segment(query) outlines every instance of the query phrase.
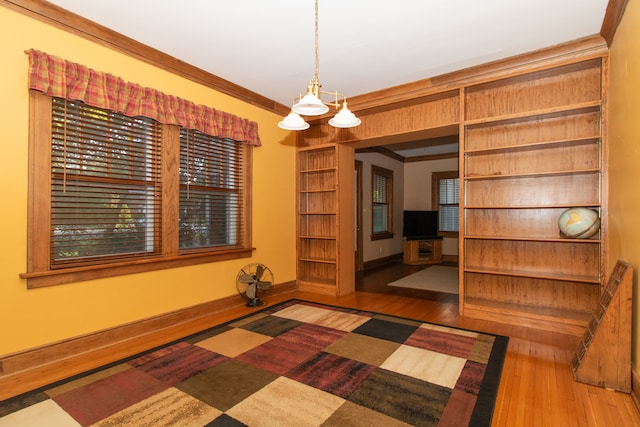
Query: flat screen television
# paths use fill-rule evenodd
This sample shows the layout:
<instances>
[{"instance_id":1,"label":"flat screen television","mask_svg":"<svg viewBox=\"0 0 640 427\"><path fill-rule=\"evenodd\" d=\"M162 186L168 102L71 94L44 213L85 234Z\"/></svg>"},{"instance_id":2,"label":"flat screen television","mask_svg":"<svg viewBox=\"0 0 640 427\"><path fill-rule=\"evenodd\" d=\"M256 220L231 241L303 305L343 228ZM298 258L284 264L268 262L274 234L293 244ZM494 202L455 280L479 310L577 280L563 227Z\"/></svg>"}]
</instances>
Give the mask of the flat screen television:
<instances>
[{"instance_id":1,"label":"flat screen television","mask_svg":"<svg viewBox=\"0 0 640 427\"><path fill-rule=\"evenodd\" d=\"M438 232L438 211L409 210L405 210L403 214L403 237L409 240L420 240L439 239Z\"/></svg>"}]
</instances>

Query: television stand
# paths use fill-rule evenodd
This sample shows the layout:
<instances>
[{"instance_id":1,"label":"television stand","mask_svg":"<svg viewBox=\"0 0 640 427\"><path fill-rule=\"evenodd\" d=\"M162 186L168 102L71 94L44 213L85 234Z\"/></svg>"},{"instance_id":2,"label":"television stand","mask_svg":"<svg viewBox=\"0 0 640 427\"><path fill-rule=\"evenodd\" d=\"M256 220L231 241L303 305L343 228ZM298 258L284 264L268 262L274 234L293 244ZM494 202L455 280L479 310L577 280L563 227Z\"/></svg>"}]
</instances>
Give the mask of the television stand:
<instances>
[{"instance_id":1,"label":"television stand","mask_svg":"<svg viewBox=\"0 0 640 427\"><path fill-rule=\"evenodd\" d=\"M404 264L413 265L417 265L438 264L442 263L442 237L435 237L431 238L410 240L404 240L404 252L403 260Z\"/></svg>"}]
</instances>

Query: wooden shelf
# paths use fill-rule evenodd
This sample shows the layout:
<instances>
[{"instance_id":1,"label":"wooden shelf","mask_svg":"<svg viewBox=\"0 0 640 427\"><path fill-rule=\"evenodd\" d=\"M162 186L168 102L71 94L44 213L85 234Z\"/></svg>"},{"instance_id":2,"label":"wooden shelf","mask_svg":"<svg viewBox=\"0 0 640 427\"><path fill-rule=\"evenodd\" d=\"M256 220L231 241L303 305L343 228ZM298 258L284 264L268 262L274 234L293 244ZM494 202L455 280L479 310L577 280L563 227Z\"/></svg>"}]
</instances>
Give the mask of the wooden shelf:
<instances>
[{"instance_id":1,"label":"wooden shelf","mask_svg":"<svg viewBox=\"0 0 640 427\"><path fill-rule=\"evenodd\" d=\"M571 114L576 114L588 112L599 111L601 107L601 101L593 101L569 105L546 108L536 110L514 113L475 119L465 121L464 124L469 127L488 124L507 124L522 121L530 121L561 116L565 116Z\"/></svg>"},{"instance_id":2,"label":"wooden shelf","mask_svg":"<svg viewBox=\"0 0 640 427\"><path fill-rule=\"evenodd\" d=\"M330 151L335 149L335 145L330 143L326 143L328 144L322 144L306 146L298 146L297 149L298 152L312 151L317 152L324 150Z\"/></svg>"},{"instance_id":3,"label":"wooden shelf","mask_svg":"<svg viewBox=\"0 0 640 427\"><path fill-rule=\"evenodd\" d=\"M573 335L581 335L588 324L590 313L577 311L552 309L516 304L502 303L494 300L472 299L468 299L465 303L466 316L504 323L511 323L546 330Z\"/></svg>"},{"instance_id":4,"label":"wooden shelf","mask_svg":"<svg viewBox=\"0 0 640 427\"><path fill-rule=\"evenodd\" d=\"M312 239L323 240L336 240L336 237L334 236L321 236L303 235L299 235L298 237L301 239L309 239L314 240Z\"/></svg>"},{"instance_id":5,"label":"wooden shelf","mask_svg":"<svg viewBox=\"0 0 640 427\"><path fill-rule=\"evenodd\" d=\"M336 259L334 258L328 259L330 258L318 258L308 257L310 258L303 257L299 257L298 260L300 261L317 263L328 264L336 264Z\"/></svg>"},{"instance_id":6,"label":"wooden shelf","mask_svg":"<svg viewBox=\"0 0 640 427\"><path fill-rule=\"evenodd\" d=\"M302 189L298 192L303 193L322 193L333 192L337 191L336 188L331 188L329 189L325 189L307 190L302 190Z\"/></svg>"},{"instance_id":7,"label":"wooden shelf","mask_svg":"<svg viewBox=\"0 0 640 427\"><path fill-rule=\"evenodd\" d=\"M336 215L336 212L328 212L317 211L313 212L299 212L299 215Z\"/></svg>"},{"instance_id":8,"label":"wooden shelf","mask_svg":"<svg viewBox=\"0 0 640 427\"><path fill-rule=\"evenodd\" d=\"M599 285L601 281L599 277L595 277L583 275L563 274L555 272L533 271L499 269L468 266L463 270L466 272L484 274L488 274L504 276L523 277L552 280L574 282L579 282Z\"/></svg>"},{"instance_id":9,"label":"wooden shelf","mask_svg":"<svg viewBox=\"0 0 640 427\"><path fill-rule=\"evenodd\" d=\"M322 172L334 172L336 171L335 167L326 167L324 168L320 168L310 169L300 170L299 172L303 174L308 174Z\"/></svg>"},{"instance_id":10,"label":"wooden shelf","mask_svg":"<svg viewBox=\"0 0 640 427\"><path fill-rule=\"evenodd\" d=\"M324 277L309 277L307 278L302 278L298 280L298 286L299 290L304 291L322 294L329 295L335 295L335 284L331 282L326 283Z\"/></svg>"},{"instance_id":11,"label":"wooden shelf","mask_svg":"<svg viewBox=\"0 0 640 427\"><path fill-rule=\"evenodd\" d=\"M588 208L593 208L595 209L600 207L600 205L592 203L582 203L578 204L572 203L567 204L563 203L561 204L556 204L542 205L538 204L534 205L466 205L463 207L467 210L474 209L492 209L496 210L501 209L517 209L521 210L526 209L556 209L560 208L565 209L573 208L577 206Z\"/></svg>"},{"instance_id":12,"label":"wooden shelf","mask_svg":"<svg viewBox=\"0 0 640 427\"><path fill-rule=\"evenodd\" d=\"M558 146L566 147L569 146L585 145L590 144L600 144L600 136L595 136L593 137L586 137L570 139L566 139L547 141L543 141L521 144L516 144L508 146L479 149L466 150L464 151L465 155L470 156L484 154L492 154L515 151L513 152L540 149Z\"/></svg>"},{"instance_id":13,"label":"wooden shelf","mask_svg":"<svg viewBox=\"0 0 640 427\"><path fill-rule=\"evenodd\" d=\"M572 175L589 174L600 174L600 169L585 169L583 170L568 170L544 172L513 174L503 174L481 175L473 175L464 177L465 180L484 180L507 179L511 179L539 177L548 177Z\"/></svg>"},{"instance_id":14,"label":"wooden shelf","mask_svg":"<svg viewBox=\"0 0 640 427\"><path fill-rule=\"evenodd\" d=\"M574 239L554 237L547 237L541 236L537 237L521 236L509 236L505 235L501 236L477 235L466 235L464 239L473 240L498 240L521 241L543 242L564 243L568 243L601 244L601 239Z\"/></svg>"}]
</instances>

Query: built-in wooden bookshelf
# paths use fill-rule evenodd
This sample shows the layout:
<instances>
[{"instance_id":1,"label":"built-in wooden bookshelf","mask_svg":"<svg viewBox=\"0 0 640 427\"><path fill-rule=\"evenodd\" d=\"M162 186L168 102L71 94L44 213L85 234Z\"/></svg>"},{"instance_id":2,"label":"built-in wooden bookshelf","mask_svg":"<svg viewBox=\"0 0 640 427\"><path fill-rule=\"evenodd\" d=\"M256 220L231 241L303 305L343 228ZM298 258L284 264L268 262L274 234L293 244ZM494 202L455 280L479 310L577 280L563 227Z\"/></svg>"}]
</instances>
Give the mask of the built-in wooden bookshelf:
<instances>
[{"instance_id":1,"label":"built-in wooden bookshelf","mask_svg":"<svg viewBox=\"0 0 640 427\"><path fill-rule=\"evenodd\" d=\"M461 240L462 278L460 312L467 316L519 323L581 335L599 296L604 266L603 245L600 233L590 239L565 239L559 234L558 221L561 213L568 208L582 206L601 212L604 204L602 155L604 143L601 130L603 99L603 60L599 58L465 88L461 162L462 226Z\"/></svg>"},{"instance_id":2,"label":"built-in wooden bookshelf","mask_svg":"<svg viewBox=\"0 0 640 427\"><path fill-rule=\"evenodd\" d=\"M346 251L350 251L353 256L353 241L347 237L353 234L353 170L354 158L353 149L335 144L323 144L298 147L298 182L297 269L298 285L300 289L326 294L339 295L354 292L355 270L353 257L341 256Z\"/></svg>"},{"instance_id":3,"label":"built-in wooden bookshelf","mask_svg":"<svg viewBox=\"0 0 640 427\"><path fill-rule=\"evenodd\" d=\"M353 183L353 160L342 150L459 135L460 206L459 259L459 308L461 315L581 335L602 292L604 275L607 271L607 175L606 108L608 72L608 49L601 39L595 38L560 47L525 55L500 63L395 88L375 94L389 101L387 105L366 107L369 98L363 98L358 113L363 125L347 130L333 130L322 117L298 137L299 186L298 281L302 289L340 294L343 284L354 280L345 271L354 264L353 225L346 227L343 220L353 221L353 192L344 190ZM570 207L587 207L600 213L602 228L590 239L568 239L561 236L558 225L559 216ZM319 179L323 173L336 179L335 186L310 187L302 179ZM307 163L307 157L321 154L333 159L316 170Z\"/></svg>"}]
</instances>

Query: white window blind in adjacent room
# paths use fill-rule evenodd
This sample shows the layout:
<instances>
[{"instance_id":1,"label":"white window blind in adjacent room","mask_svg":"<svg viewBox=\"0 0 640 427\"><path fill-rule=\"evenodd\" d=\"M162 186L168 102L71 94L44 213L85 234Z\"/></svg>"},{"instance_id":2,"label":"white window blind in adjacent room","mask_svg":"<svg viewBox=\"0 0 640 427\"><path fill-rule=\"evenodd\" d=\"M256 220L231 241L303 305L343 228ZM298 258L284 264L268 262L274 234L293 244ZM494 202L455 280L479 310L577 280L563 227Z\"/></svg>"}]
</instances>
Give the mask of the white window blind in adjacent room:
<instances>
[{"instance_id":1,"label":"white window blind in adjacent room","mask_svg":"<svg viewBox=\"0 0 640 427\"><path fill-rule=\"evenodd\" d=\"M439 180L439 230L444 231L457 232L459 227L459 178L446 178Z\"/></svg>"}]
</instances>

